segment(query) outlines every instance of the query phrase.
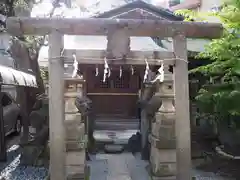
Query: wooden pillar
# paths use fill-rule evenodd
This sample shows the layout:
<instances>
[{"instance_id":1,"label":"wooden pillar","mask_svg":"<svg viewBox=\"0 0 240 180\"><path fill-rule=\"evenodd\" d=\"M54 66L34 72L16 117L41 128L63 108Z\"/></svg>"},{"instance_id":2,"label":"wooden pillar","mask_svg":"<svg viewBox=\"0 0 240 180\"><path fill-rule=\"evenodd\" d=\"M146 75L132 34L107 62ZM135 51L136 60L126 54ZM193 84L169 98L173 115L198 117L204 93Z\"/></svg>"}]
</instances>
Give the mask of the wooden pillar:
<instances>
[{"instance_id":1,"label":"wooden pillar","mask_svg":"<svg viewBox=\"0 0 240 180\"><path fill-rule=\"evenodd\" d=\"M3 93L1 92L2 86L1 84L0 87L0 102L1 100L0 107L0 162L6 162L7 160L6 146L5 131L4 127L3 112L3 108L2 101Z\"/></svg>"},{"instance_id":2,"label":"wooden pillar","mask_svg":"<svg viewBox=\"0 0 240 180\"><path fill-rule=\"evenodd\" d=\"M173 42L173 46L176 57L176 62L174 70L174 83L175 97L176 119L176 129L177 161L177 180L191 180L191 152L190 129L190 124L189 101L189 91L188 70L187 49L186 36L179 34L174 37Z\"/></svg>"},{"instance_id":3,"label":"wooden pillar","mask_svg":"<svg viewBox=\"0 0 240 180\"><path fill-rule=\"evenodd\" d=\"M63 35L56 31L49 35L49 118L50 150L50 180L66 180L65 165L66 152L65 141L64 112L65 108L64 99L64 78L63 80L64 70L63 60L60 56L63 46Z\"/></svg>"},{"instance_id":4,"label":"wooden pillar","mask_svg":"<svg viewBox=\"0 0 240 180\"><path fill-rule=\"evenodd\" d=\"M151 151L150 160L152 168L153 175L155 180L175 179L176 171L176 148L175 125L175 109L173 105L174 96L173 87L173 77L171 72L169 72L169 65L164 63L164 81L159 84L159 88L154 97L156 98L160 98L162 101L161 107L159 109L156 113L156 119L152 126L151 139L150 137L151 143Z\"/></svg>"}]
</instances>

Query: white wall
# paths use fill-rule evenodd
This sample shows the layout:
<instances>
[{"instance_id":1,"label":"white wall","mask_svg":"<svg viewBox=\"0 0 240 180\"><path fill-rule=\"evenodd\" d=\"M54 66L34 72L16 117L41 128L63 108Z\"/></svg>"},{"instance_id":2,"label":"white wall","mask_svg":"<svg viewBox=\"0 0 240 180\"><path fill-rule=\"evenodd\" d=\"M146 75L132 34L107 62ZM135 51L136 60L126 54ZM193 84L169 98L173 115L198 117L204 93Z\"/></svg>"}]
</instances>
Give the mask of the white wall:
<instances>
[{"instance_id":1,"label":"white wall","mask_svg":"<svg viewBox=\"0 0 240 180\"><path fill-rule=\"evenodd\" d=\"M10 36L6 33L1 33L0 36L0 65L6 66L9 67L16 68L14 59L11 56L11 55L4 51L9 48L10 38ZM2 91L4 92L8 92L16 101L16 94L17 96L16 88L15 86L3 85L2 87Z\"/></svg>"},{"instance_id":2,"label":"white wall","mask_svg":"<svg viewBox=\"0 0 240 180\"><path fill-rule=\"evenodd\" d=\"M211 10L211 8L220 6L222 2L222 0L202 0L201 7L200 6L199 11L207 11ZM152 0L152 2L154 5L166 8L168 8L168 0Z\"/></svg>"},{"instance_id":3,"label":"white wall","mask_svg":"<svg viewBox=\"0 0 240 180\"><path fill-rule=\"evenodd\" d=\"M220 6L222 2L222 0L202 0L202 2L201 6L199 10L202 11L210 11L212 8Z\"/></svg>"}]
</instances>

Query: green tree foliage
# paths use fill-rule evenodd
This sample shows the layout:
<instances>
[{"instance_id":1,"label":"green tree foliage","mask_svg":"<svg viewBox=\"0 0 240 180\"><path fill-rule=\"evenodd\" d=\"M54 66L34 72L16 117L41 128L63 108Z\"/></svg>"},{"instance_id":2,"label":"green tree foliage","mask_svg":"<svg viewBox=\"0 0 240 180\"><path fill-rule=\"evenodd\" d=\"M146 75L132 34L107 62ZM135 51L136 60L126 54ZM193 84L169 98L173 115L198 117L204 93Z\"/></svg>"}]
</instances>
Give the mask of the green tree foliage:
<instances>
[{"instance_id":1,"label":"green tree foliage","mask_svg":"<svg viewBox=\"0 0 240 180\"><path fill-rule=\"evenodd\" d=\"M198 13L187 10L181 10L176 13L186 16L186 21L192 20L205 21L214 17L222 22L224 28L224 32L223 36L219 39L214 40L206 47L204 52L200 53L197 58L209 59L209 65L201 66L191 71L191 73L201 73L209 79L205 84L200 90L198 95L196 99L201 112L208 115L214 116L215 119L219 121L224 120L229 120L236 119L236 116L240 116L240 46L240 0L229 0L223 3L222 9L218 12L206 13Z\"/></svg>"},{"instance_id":2,"label":"green tree foliage","mask_svg":"<svg viewBox=\"0 0 240 180\"><path fill-rule=\"evenodd\" d=\"M24 36L20 37L17 37L18 40L21 40L21 43L25 46L27 50L25 52L29 53L28 54L28 55L24 57L28 57L29 59L24 58L25 61L31 61L32 69L36 77L38 84L38 93L44 92L42 78L46 78L40 76L47 74L41 73L41 70L39 70L38 59L40 48L45 45L46 39L47 41L47 36ZM6 16L6 17L15 16L30 16L33 6L43 2L43 0L4 0L0 1L0 14ZM56 0L52 1L53 8L48 13L47 17L52 17L54 13L56 8L60 7L59 3L61 1L60 0ZM20 55L14 55L18 57Z\"/></svg>"}]
</instances>

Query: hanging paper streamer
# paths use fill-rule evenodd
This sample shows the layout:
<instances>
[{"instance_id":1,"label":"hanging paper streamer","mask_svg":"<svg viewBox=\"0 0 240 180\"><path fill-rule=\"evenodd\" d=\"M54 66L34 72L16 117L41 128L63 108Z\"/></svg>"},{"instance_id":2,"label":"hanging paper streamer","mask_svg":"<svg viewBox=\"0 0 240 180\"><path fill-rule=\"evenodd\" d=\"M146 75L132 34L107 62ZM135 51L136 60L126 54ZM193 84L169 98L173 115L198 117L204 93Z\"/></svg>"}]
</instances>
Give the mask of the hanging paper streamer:
<instances>
[{"instance_id":1,"label":"hanging paper streamer","mask_svg":"<svg viewBox=\"0 0 240 180\"><path fill-rule=\"evenodd\" d=\"M122 67L120 65L120 70L119 74L120 72L119 76L121 79L122 75Z\"/></svg>"},{"instance_id":2,"label":"hanging paper streamer","mask_svg":"<svg viewBox=\"0 0 240 180\"><path fill-rule=\"evenodd\" d=\"M145 72L143 82L146 82L148 77L148 73L150 68L149 69L149 65L146 59L145 60L146 65Z\"/></svg>"},{"instance_id":3,"label":"hanging paper streamer","mask_svg":"<svg viewBox=\"0 0 240 180\"><path fill-rule=\"evenodd\" d=\"M164 80L164 68L163 63L159 69L158 68L158 73L155 79L152 81L150 82L154 83L158 80L161 82L165 81Z\"/></svg>"},{"instance_id":4,"label":"hanging paper streamer","mask_svg":"<svg viewBox=\"0 0 240 180\"><path fill-rule=\"evenodd\" d=\"M76 55L74 54L72 55L74 60L73 66L74 68L72 75L72 78L77 77L78 67L78 63L76 57Z\"/></svg>"},{"instance_id":5,"label":"hanging paper streamer","mask_svg":"<svg viewBox=\"0 0 240 180\"><path fill-rule=\"evenodd\" d=\"M111 75L111 69L109 67L108 72L108 77L112 76Z\"/></svg>"},{"instance_id":6,"label":"hanging paper streamer","mask_svg":"<svg viewBox=\"0 0 240 180\"><path fill-rule=\"evenodd\" d=\"M134 75L134 69L132 65L131 66L131 74Z\"/></svg>"},{"instance_id":7,"label":"hanging paper streamer","mask_svg":"<svg viewBox=\"0 0 240 180\"><path fill-rule=\"evenodd\" d=\"M106 57L104 60L104 71L103 82L107 81L106 80L107 75L109 70L109 66L108 65Z\"/></svg>"},{"instance_id":8,"label":"hanging paper streamer","mask_svg":"<svg viewBox=\"0 0 240 180\"><path fill-rule=\"evenodd\" d=\"M99 74L99 70L97 65L96 67L95 76L98 76Z\"/></svg>"}]
</instances>

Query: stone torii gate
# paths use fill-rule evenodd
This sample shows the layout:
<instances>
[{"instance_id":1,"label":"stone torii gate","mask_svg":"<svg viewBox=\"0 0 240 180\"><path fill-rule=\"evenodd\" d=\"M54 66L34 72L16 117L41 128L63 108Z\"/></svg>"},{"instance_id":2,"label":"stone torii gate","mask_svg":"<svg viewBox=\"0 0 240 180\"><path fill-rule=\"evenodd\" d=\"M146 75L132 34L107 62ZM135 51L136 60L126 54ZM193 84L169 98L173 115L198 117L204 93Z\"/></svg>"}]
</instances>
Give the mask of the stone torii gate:
<instances>
[{"instance_id":1,"label":"stone torii gate","mask_svg":"<svg viewBox=\"0 0 240 180\"><path fill-rule=\"evenodd\" d=\"M160 173L161 169L176 169L176 180L191 180L191 157L190 134L189 99L188 71L186 38L220 38L223 29L220 24L192 22L177 22L161 20L111 19L98 19L90 18L84 19L48 18L20 18L12 17L7 19L7 26L8 32L16 36L27 35L49 35L49 80L50 86L49 90L50 124L50 168L51 180L66 180L65 157L65 138L64 115L64 98L63 60L60 55L63 49L63 35L92 35L109 36L109 32L122 31L126 32L127 36L169 37L173 37L173 48L174 52L152 52L145 54L142 52L130 52L128 59L112 61L109 63L116 64L141 64L145 65L144 59L150 58L155 60L150 61L149 64L156 65L164 64L165 80L161 84L157 93L162 99L162 105L156 114L156 121L153 125L151 143L151 164L154 175ZM169 141L168 137L163 137L164 131L169 124L175 124L174 143L177 145L171 148L157 145ZM81 58L85 52L79 50L76 53L79 64L89 64L93 63L103 64L104 60L87 61ZM173 73L169 73L169 64L174 67ZM98 56L105 54L107 58L106 52L98 52ZM94 56L94 52L87 52L89 56ZM140 55L142 60L139 60Z\"/></svg>"}]
</instances>

